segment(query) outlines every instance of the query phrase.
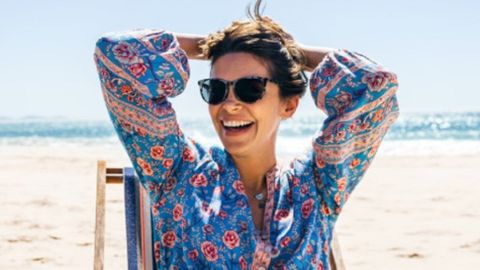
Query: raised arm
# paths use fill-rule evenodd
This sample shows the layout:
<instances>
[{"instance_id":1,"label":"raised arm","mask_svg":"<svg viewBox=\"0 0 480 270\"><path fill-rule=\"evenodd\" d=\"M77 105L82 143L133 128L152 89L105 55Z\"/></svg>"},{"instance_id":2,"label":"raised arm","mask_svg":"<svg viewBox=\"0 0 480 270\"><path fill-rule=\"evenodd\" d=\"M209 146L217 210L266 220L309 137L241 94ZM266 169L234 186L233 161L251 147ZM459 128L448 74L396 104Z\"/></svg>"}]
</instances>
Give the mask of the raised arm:
<instances>
[{"instance_id":1,"label":"raised arm","mask_svg":"<svg viewBox=\"0 0 480 270\"><path fill-rule=\"evenodd\" d=\"M341 210L349 195L360 181L371 162L386 132L398 116L398 103L395 95L398 85L397 78L395 74L385 69L375 62L360 54L342 50L333 50L322 56L314 59L322 58L320 62L311 75L310 87L316 106L327 114L327 118L324 122L321 130L313 143L314 152L313 154L315 177L322 202L322 213L336 217Z\"/></svg>"},{"instance_id":2,"label":"raised arm","mask_svg":"<svg viewBox=\"0 0 480 270\"><path fill-rule=\"evenodd\" d=\"M177 124L175 113L166 97L172 97L182 93L189 77L189 67L187 57L172 34L163 31L143 30L137 30L128 32L107 35L99 39L96 45L94 57L100 78L101 86L108 111L116 131L125 148L142 183L152 189L152 184L162 184L182 162L182 155L187 143Z\"/></svg>"}]
</instances>

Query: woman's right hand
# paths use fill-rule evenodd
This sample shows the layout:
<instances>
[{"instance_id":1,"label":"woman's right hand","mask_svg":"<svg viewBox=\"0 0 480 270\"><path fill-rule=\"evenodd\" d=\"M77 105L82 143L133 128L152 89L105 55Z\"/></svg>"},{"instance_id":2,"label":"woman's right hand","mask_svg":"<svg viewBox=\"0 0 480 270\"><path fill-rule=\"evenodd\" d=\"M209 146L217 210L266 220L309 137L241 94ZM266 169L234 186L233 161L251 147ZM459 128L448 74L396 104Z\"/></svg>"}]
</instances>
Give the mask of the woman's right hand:
<instances>
[{"instance_id":1,"label":"woman's right hand","mask_svg":"<svg viewBox=\"0 0 480 270\"><path fill-rule=\"evenodd\" d=\"M202 51L199 46L200 42L206 37L199 35L198 35L179 33L174 33L174 35L177 39L179 43L181 48L186 52L189 59L202 60L206 60L204 54L203 56Z\"/></svg>"}]
</instances>

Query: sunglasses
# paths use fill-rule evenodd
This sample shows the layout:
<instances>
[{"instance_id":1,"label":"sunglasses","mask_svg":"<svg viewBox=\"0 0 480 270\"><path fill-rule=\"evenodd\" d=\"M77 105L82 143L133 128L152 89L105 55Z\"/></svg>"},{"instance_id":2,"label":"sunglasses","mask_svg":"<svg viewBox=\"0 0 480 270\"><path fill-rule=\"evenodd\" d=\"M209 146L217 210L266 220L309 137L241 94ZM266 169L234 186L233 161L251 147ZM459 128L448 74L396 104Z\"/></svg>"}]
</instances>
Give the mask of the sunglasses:
<instances>
[{"instance_id":1,"label":"sunglasses","mask_svg":"<svg viewBox=\"0 0 480 270\"><path fill-rule=\"evenodd\" d=\"M205 79L198 81L201 95L204 101L212 105L217 105L226 100L231 85L233 85L233 90L236 98L242 102L251 104L262 98L264 96L266 89L267 82L278 83L272 79L261 77L245 77L233 81L229 81L220 79L213 78Z\"/></svg>"}]
</instances>

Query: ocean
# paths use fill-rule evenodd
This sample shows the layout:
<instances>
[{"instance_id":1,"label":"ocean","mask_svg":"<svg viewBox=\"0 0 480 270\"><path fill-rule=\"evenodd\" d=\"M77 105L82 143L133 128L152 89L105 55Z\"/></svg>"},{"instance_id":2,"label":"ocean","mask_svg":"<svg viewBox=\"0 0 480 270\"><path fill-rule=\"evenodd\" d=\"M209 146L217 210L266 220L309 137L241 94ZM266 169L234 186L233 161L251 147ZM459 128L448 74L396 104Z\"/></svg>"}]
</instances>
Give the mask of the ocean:
<instances>
[{"instance_id":1,"label":"ocean","mask_svg":"<svg viewBox=\"0 0 480 270\"><path fill-rule=\"evenodd\" d=\"M397 121L387 134L379 151L379 155L447 155L480 154L480 112L464 112L462 113L402 113ZM18 119L0 118L0 145L17 145L21 146L52 145L60 146L65 144L82 146L109 145L120 144L111 123L107 121L93 121L29 117ZM278 154L292 155L308 148L314 135L320 128L325 118L319 117L304 117L286 121L280 126L277 148ZM186 135L205 145L220 144L212 125L209 119L187 119L180 120L180 125Z\"/></svg>"}]
</instances>

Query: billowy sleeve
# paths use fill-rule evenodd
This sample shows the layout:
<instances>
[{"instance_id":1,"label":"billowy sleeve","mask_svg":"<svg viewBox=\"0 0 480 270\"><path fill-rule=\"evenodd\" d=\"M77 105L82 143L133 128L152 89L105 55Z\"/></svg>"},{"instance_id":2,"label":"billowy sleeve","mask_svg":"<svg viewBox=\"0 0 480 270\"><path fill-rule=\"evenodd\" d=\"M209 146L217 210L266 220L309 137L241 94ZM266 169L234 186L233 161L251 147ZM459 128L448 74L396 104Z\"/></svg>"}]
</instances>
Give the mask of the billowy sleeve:
<instances>
[{"instance_id":1,"label":"billowy sleeve","mask_svg":"<svg viewBox=\"0 0 480 270\"><path fill-rule=\"evenodd\" d=\"M165 182L179 166L183 157L191 158L193 154L184 136L177 123L175 113L168 99L182 93L189 78L189 66L187 57L172 34L164 31L146 30L135 30L133 31L110 34L100 38L96 44L94 57L99 74L103 96L111 119L115 129L131 160L134 168L141 182L152 191Z\"/></svg>"},{"instance_id":2,"label":"billowy sleeve","mask_svg":"<svg viewBox=\"0 0 480 270\"><path fill-rule=\"evenodd\" d=\"M321 208L324 215L337 216L353 190L362 178L373 159L382 140L387 131L397 118L399 111L396 95L398 84L396 75L363 55L343 50L336 50L329 53L312 73L310 83L311 92L316 106L326 113L327 117L321 129L313 142L313 162L315 178L322 204Z\"/></svg>"}]
</instances>

